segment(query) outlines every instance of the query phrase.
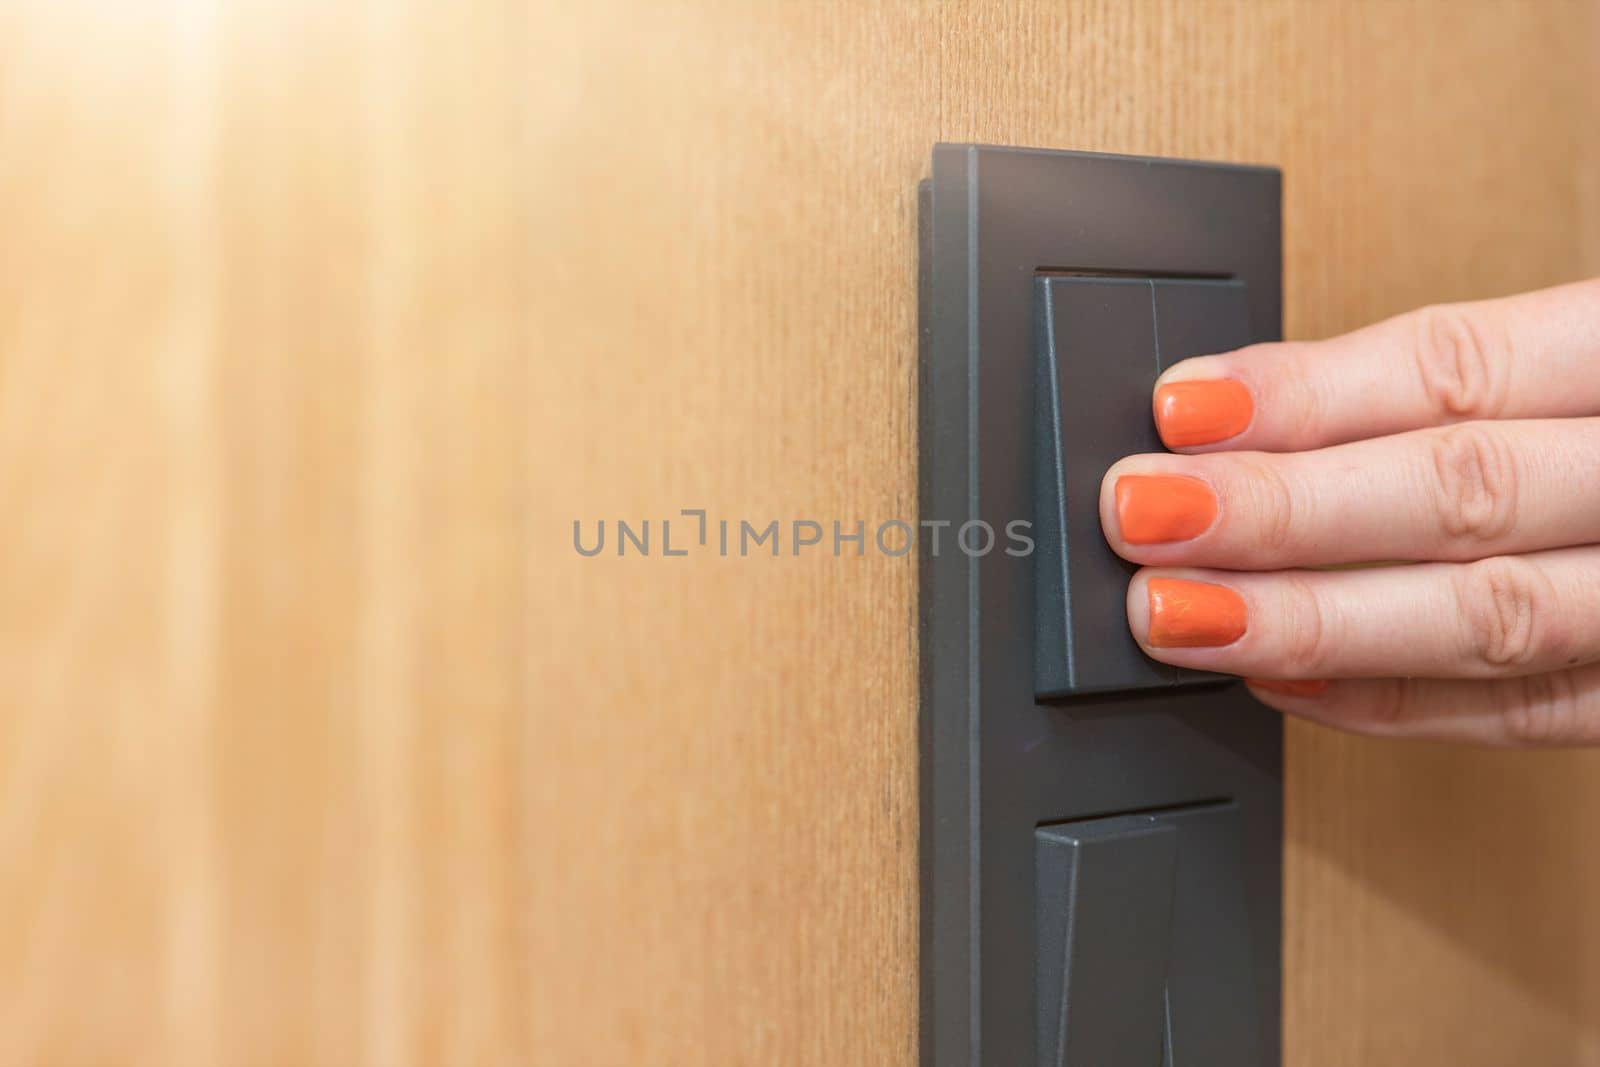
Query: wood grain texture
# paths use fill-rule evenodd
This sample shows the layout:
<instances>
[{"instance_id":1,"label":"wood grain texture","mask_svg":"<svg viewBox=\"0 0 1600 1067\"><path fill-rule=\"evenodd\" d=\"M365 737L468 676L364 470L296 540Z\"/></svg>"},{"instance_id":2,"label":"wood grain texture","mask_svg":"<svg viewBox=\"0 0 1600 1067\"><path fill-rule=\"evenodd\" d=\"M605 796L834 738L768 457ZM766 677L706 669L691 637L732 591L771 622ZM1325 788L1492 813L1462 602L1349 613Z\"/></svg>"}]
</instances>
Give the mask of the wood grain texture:
<instances>
[{"instance_id":1,"label":"wood grain texture","mask_svg":"<svg viewBox=\"0 0 1600 1067\"><path fill-rule=\"evenodd\" d=\"M831 3L754 5L733 0L719 5L589 4L544 21L541 32L564 44L540 75L533 153L547 164L535 181L537 347L533 410L532 667L536 751L530 814L541 872L533 887L533 1046L549 1064L911 1064L915 1054L916 807L914 566L906 559L811 552L766 556L578 557L571 523L660 521L702 507L710 518L856 523L915 516L915 192L932 140L937 46L928 8Z\"/></svg>"},{"instance_id":2,"label":"wood grain texture","mask_svg":"<svg viewBox=\"0 0 1600 1067\"><path fill-rule=\"evenodd\" d=\"M1426 301L1510 291L1600 270L1600 133L1594 3L1393 2L753 3L378 3L21 0L0 9L0 491L10 508L0 570L0 1064L912 1065L916 1020L914 567L882 556L580 558L571 548L572 520L663 519L693 507L726 517L877 521L914 515L914 187L935 139L967 139L1278 163L1286 172L1288 332L1316 336ZM1287 1060L1290 1064L1600 1064L1600 868L1583 830L1600 811L1600 764L1594 754L1512 755L1366 743L1297 727L1290 732Z\"/></svg>"},{"instance_id":3,"label":"wood grain texture","mask_svg":"<svg viewBox=\"0 0 1600 1067\"><path fill-rule=\"evenodd\" d=\"M527 23L510 5L450 7L53 3L10 5L0 17L0 434L8 535L0 566L0 782L0 1062L8 1064L385 1064L526 1062L529 1045L527 907L535 873L529 821L527 438L529 241L522 99Z\"/></svg>"}]
</instances>

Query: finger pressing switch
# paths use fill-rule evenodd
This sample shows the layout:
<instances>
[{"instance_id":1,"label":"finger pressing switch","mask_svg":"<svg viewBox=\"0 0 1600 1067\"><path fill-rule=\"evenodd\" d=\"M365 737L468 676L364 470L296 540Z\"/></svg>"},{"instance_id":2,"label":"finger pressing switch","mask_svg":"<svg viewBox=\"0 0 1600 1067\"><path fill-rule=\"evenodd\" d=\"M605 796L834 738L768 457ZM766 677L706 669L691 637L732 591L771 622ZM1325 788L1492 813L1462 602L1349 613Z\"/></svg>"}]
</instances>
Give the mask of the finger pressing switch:
<instances>
[{"instance_id":1,"label":"finger pressing switch","mask_svg":"<svg viewBox=\"0 0 1600 1067\"><path fill-rule=\"evenodd\" d=\"M1237 348L1250 340L1245 284L1227 279L1185 279L1041 274L1034 279L1036 505L1035 690L1040 700L1216 680L1220 676L1163 665L1145 656L1127 628L1125 602L1128 581L1135 568L1112 552L1100 529L1099 486L1108 468L1123 456L1163 450L1150 407L1155 381L1166 368L1183 359Z\"/></svg>"}]
</instances>

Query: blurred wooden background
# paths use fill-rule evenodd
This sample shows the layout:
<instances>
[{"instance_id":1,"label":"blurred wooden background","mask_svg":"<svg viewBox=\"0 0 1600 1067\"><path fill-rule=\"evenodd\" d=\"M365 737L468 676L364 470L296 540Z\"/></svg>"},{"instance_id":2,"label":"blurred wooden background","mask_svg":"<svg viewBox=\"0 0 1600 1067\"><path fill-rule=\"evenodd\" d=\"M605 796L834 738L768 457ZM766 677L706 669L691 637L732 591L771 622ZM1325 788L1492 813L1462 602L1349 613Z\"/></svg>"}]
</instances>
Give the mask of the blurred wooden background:
<instances>
[{"instance_id":1,"label":"blurred wooden background","mask_svg":"<svg viewBox=\"0 0 1600 1067\"><path fill-rule=\"evenodd\" d=\"M884 558L581 559L570 549L571 521L712 513L878 520L914 516L914 189L934 140L976 140L1274 163L1285 169L1288 333L1317 336L1420 303L1538 286L1600 270L1600 17L1592 0L1359 2L767 3L16 0L0 6L0 938L0 1065L901 1065L915 1062L916 997L914 565ZM1378 744L1290 729L1286 1062L1301 1065L1600 1064L1600 753L1504 754Z\"/></svg>"}]
</instances>

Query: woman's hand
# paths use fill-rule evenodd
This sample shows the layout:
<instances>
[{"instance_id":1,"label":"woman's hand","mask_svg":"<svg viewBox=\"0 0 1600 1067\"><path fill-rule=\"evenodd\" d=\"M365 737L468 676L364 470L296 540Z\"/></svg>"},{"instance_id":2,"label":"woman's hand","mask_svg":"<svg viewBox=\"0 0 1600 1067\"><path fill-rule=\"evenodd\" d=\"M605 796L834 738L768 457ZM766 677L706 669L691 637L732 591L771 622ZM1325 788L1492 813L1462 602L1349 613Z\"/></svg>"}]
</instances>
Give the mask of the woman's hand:
<instances>
[{"instance_id":1,"label":"woman's hand","mask_svg":"<svg viewBox=\"0 0 1600 1067\"><path fill-rule=\"evenodd\" d=\"M1157 382L1154 413L1164 442L1180 454L1130 456L1109 470L1101 490L1101 518L1108 541L1119 554L1144 566L1129 587L1130 628L1149 656L1177 665L1245 675L1256 697L1283 711L1364 733L1510 744L1600 743L1600 280L1498 300L1427 308L1331 340L1260 345L1179 363ZM1400 561L1405 565L1326 570L1331 565Z\"/></svg>"}]
</instances>

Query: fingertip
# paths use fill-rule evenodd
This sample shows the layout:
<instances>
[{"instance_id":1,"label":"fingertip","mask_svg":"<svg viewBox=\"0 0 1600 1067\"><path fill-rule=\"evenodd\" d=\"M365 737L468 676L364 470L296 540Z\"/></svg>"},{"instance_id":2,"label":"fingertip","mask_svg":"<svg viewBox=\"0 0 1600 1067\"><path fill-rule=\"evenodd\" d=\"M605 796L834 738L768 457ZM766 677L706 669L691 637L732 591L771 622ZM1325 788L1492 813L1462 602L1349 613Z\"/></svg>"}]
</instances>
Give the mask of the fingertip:
<instances>
[{"instance_id":1,"label":"fingertip","mask_svg":"<svg viewBox=\"0 0 1600 1067\"><path fill-rule=\"evenodd\" d=\"M1147 637L1149 625L1150 612L1148 596L1148 570L1141 570L1136 572L1129 584L1126 600L1126 613L1130 632L1134 638L1149 655L1152 651L1148 645Z\"/></svg>"},{"instance_id":2,"label":"fingertip","mask_svg":"<svg viewBox=\"0 0 1600 1067\"><path fill-rule=\"evenodd\" d=\"M1203 535L1214 527L1221 512L1217 492L1207 480L1189 474L1171 473L1158 469L1153 471L1124 473L1115 478L1112 490L1116 532L1123 546L1136 552L1135 545L1148 549L1174 548ZM1132 558L1129 551L1118 550L1126 558ZM1138 562L1158 562L1141 558Z\"/></svg>"},{"instance_id":3,"label":"fingertip","mask_svg":"<svg viewBox=\"0 0 1600 1067\"><path fill-rule=\"evenodd\" d=\"M1127 456L1116 461L1108 468L1102 478L1100 486L1100 499L1103 516L1106 511L1106 504L1114 498L1116 482L1122 477L1136 469L1135 464L1137 457Z\"/></svg>"},{"instance_id":4,"label":"fingertip","mask_svg":"<svg viewBox=\"0 0 1600 1067\"><path fill-rule=\"evenodd\" d=\"M1120 555L1124 552L1117 520L1115 501L1115 486L1120 475L1118 469L1124 461L1120 461L1108 470L1101 482L1098 504L1102 533L1109 546Z\"/></svg>"},{"instance_id":5,"label":"fingertip","mask_svg":"<svg viewBox=\"0 0 1600 1067\"><path fill-rule=\"evenodd\" d=\"M1245 683L1254 691L1260 691L1278 696L1299 699L1313 699L1325 696L1332 682L1325 679L1269 679L1245 678Z\"/></svg>"},{"instance_id":6,"label":"fingertip","mask_svg":"<svg viewBox=\"0 0 1600 1067\"><path fill-rule=\"evenodd\" d=\"M1160 374L1156 382L1157 389L1166 384L1202 379L1208 379L1230 376L1227 360L1234 355L1234 351L1215 354L1196 356L1181 360L1173 364Z\"/></svg>"},{"instance_id":7,"label":"fingertip","mask_svg":"<svg viewBox=\"0 0 1600 1067\"><path fill-rule=\"evenodd\" d=\"M1198 448L1223 444L1237 438L1250 428L1255 418L1256 406L1252 391L1246 383L1234 377L1183 378L1158 384L1153 397L1153 415L1160 438L1168 449Z\"/></svg>"},{"instance_id":8,"label":"fingertip","mask_svg":"<svg viewBox=\"0 0 1600 1067\"><path fill-rule=\"evenodd\" d=\"M1098 503L1102 532L1109 546L1120 556L1128 558L1128 546L1122 534L1119 510L1119 483L1128 476L1139 472L1143 467L1140 456L1129 456L1116 461L1106 472L1101 481Z\"/></svg>"}]
</instances>

